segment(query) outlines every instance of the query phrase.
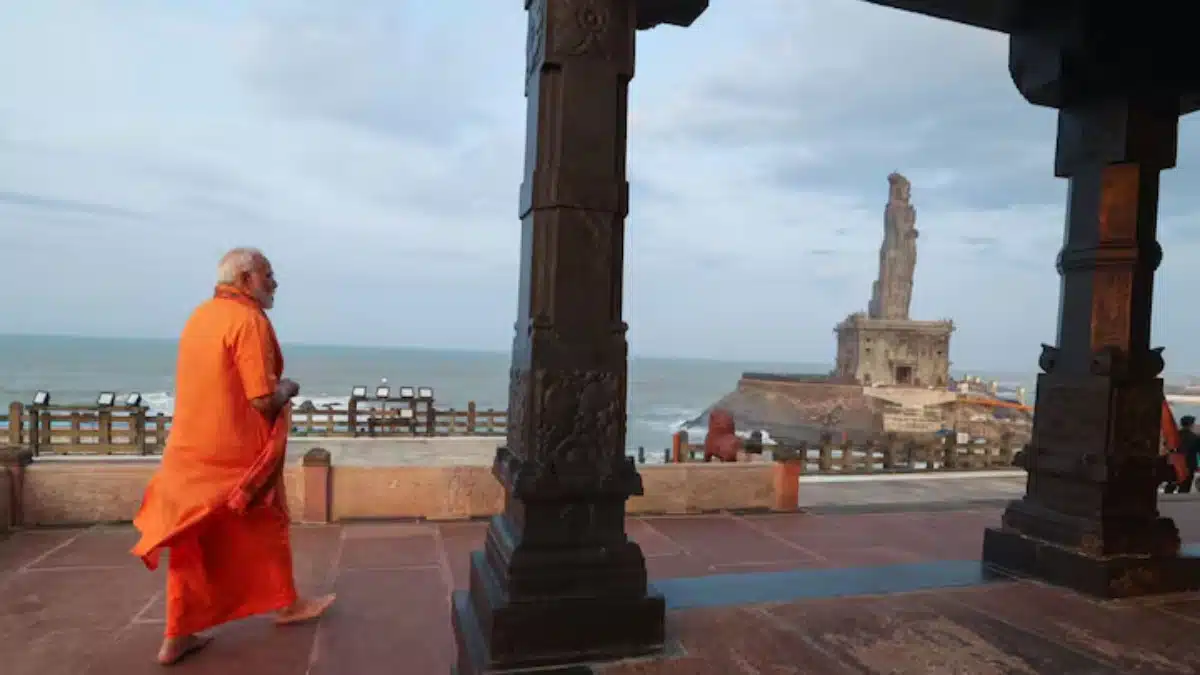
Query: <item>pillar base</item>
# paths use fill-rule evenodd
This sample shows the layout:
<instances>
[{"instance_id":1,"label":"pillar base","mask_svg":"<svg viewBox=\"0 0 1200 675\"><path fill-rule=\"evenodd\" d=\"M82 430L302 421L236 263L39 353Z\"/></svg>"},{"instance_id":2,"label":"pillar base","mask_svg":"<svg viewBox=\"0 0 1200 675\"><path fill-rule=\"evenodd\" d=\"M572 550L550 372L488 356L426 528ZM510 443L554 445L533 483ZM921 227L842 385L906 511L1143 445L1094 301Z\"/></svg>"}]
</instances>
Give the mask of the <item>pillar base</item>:
<instances>
[{"instance_id":1,"label":"pillar base","mask_svg":"<svg viewBox=\"0 0 1200 675\"><path fill-rule=\"evenodd\" d=\"M982 559L984 563L999 569L1104 599L1112 599L1200 590L1200 557L1181 555L1126 555L1092 556L1076 549L1054 544L1025 535L1015 530L987 527L984 536Z\"/></svg>"},{"instance_id":2,"label":"pillar base","mask_svg":"<svg viewBox=\"0 0 1200 675\"><path fill-rule=\"evenodd\" d=\"M471 591L455 591L451 601L452 622L458 647L457 675L482 675L494 673L520 673L536 668L538 673L591 673L586 664L652 654L662 650L665 642L665 599L652 591L639 597L626 595L569 597L549 597L542 600L514 603L509 601L482 551L472 552ZM548 666L563 666L559 669L544 670Z\"/></svg>"}]
</instances>

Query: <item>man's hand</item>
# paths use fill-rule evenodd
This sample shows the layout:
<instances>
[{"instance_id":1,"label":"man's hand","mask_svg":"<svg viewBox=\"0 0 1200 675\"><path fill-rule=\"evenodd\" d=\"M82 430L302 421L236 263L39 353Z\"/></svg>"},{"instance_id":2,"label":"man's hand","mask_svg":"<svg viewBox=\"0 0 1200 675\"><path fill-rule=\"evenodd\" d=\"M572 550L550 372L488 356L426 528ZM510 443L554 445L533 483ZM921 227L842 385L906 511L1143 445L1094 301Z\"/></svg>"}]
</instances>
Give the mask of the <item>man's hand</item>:
<instances>
[{"instance_id":1,"label":"man's hand","mask_svg":"<svg viewBox=\"0 0 1200 675\"><path fill-rule=\"evenodd\" d=\"M277 384L277 392L280 398L287 401L297 396L300 391L300 385L293 380L284 378Z\"/></svg>"},{"instance_id":2,"label":"man's hand","mask_svg":"<svg viewBox=\"0 0 1200 675\"><path fill-rule=\"evenodd\" d=\"M278 382L274 394L255 399L250 402L253 407L266 416L269 420L273 420L280 410L289 403L291 399L298 395L300 390L298 383L285 377Z\"/></svg>"}]
</instances>

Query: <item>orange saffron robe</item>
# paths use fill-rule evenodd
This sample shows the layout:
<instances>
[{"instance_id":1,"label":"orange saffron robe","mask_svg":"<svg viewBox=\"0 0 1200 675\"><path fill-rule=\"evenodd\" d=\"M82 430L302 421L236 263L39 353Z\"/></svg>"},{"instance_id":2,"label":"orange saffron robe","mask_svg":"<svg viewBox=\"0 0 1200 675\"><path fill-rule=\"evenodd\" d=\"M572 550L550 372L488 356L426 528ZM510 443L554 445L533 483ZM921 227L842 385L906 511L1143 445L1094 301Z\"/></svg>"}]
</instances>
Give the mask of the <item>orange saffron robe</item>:
<instances>
[{"instance_id":1,"label":"orange saffron robe","mask_svg":"<svg viewBox=\"0 0 1200 675\"><path fill-rule=\"evenodd\" d=\"M177 365L175 415L160 467L148 485L134 524L143 536L131 551L151 570L156 569L162 549L169 550L166 597L166 637L184 636L230 621L285 608L297 599L293 579L288 514L282 479L290 421L290 405L271 422L250 404L250 400L274 394L283 370L282 356L272 325L257 303L234 289L219 286L216 296L195 310L181 334Z\"/></svg>"}]
</instances>

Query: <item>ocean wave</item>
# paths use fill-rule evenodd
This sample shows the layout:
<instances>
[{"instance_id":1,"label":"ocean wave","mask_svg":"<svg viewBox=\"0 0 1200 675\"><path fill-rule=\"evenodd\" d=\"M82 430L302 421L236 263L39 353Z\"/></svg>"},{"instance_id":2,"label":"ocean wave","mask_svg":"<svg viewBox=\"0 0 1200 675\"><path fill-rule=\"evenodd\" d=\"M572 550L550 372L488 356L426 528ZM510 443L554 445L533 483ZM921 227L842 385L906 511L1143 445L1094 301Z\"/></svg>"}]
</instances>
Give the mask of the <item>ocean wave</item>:
<instances>
[{"instance_id":1,"label":"ocean wave","mask_svg":"<svg viewBox=\"0 0 1200 675\"><path fill-rule=\"evenodd\" d=\"M643 428L656 433L673 434L678 431L685 429L689 421L695 418L702 411L698 408L676 405L667 404L653 406L647 411L634 417L634 422Z\"/></svg>"}]
</instances>

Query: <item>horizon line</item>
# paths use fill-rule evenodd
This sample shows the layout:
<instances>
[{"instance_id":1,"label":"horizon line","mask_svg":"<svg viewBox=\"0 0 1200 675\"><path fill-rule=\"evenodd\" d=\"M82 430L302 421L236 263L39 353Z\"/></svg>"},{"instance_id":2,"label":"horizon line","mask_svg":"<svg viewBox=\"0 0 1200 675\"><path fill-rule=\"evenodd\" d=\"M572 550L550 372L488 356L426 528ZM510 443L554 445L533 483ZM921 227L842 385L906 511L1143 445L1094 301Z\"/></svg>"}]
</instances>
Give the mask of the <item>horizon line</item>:
<instances>
[{"instance_id":1,"label":"horizon line","mask_svg":"<svg viewBox=\"0 0 1200 675\"><path fill-rule=\"evenodd\" d=\"M467 354L510 355L510 349L490 349L474 347L379 344L344 344L287 340L281 340L280 345L309 348L404 350L454 352ZM833 367L822 361L807 361L780 359L734 359L706 356L686 356L645 353L631 353L630 358L684 361L702 361L724 363L740 363L750 365L774 364L785 365ZM110 341L178 342L177 337L96 335L65 333L16 333L0 332L0 339L8 338L37 339L66 339Z\"/></svg>"},{"instance_id":2,"label":"horizon line","mask_svg":"<svg viewBox=\"0 0 1200 675\"><path fill-rule=\"evenodd\" d=\"M489 349L468 347L412 345L341 344L321 342L281 341L281 345L308 348L404 350L454 352L468 354L507 355L511 352L507 349ZM733 364L817 366L832 369L834 363L819 360L805 361L800 360L763 358L757 359L735 358L724 358L709 356L685 356L630 352L630 359L643 359L708 362ZM0 332L0 338L47 339L67 339L113 341L177 342L177 337L96 335L65 333L14 333ZM1008 368L955 368L951 369L964 374L992 372L999 375L1017 375L1035 373L1038 369L1035 362L1027 371ZM794 374L815 374L797 370Z\"/></svg>"}]
</instances>

